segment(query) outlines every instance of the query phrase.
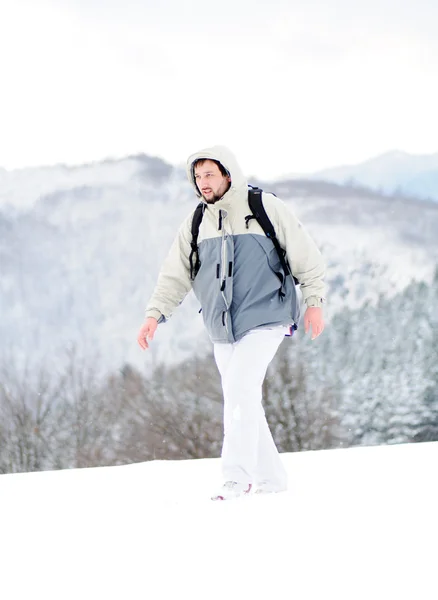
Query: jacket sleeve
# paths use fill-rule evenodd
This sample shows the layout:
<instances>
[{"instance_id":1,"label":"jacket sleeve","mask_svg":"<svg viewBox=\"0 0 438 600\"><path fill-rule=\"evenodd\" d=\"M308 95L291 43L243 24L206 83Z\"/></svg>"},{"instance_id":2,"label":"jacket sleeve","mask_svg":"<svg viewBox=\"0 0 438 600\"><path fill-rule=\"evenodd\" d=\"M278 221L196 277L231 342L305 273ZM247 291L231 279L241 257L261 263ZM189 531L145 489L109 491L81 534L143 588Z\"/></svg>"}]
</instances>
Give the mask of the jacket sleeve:
<instances>
[{"instance_id":1,"label":"jacket sleeve","mask_svg":"<svg viewBox=\"0 0 438 600\"><path fill-rule=\"evenodd\" d=\"M325 300L325 286L324 279L326 272L326 265L321 253L316 244L292 210L285 202L272 195L263 196L266 211L274 226L279 241L282 248L286 249L287 259L293 275L299 282L303 298L308 307L321 307Z\"/></svg>"},{"instance_id":2,"label":"jacket sleeve","mask_svg":"<svg viewBox=\"0 0 438 600\"><path fill-rule=\"evenodd\" d=\"M193 217L193 211L185 220L179 229L166 258L161 268L155 288L146 308L145 317L155 317L160 324L170 318L175 308L179 306L192 288L192 283L190 277L190 265L189 258L191 250L190 242L191 238L191 221Z\"/></svg>"}]
</instances>

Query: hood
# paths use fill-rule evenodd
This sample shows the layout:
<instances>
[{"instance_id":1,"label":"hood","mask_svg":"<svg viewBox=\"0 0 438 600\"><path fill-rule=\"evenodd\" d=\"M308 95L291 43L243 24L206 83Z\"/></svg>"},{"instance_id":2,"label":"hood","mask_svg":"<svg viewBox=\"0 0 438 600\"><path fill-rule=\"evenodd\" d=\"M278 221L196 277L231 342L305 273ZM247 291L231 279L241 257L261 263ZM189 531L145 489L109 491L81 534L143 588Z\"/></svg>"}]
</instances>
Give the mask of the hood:
<instances>
[{"instance_id":1,"label":"hood","mask_svg":"<svg viewBox=\"0 0 438 600\"><path fill-rule=\"evenodd\" d=\"M201 194L199 191L194 180L193 163L199 158L211 159L219 161L229 173L231 177L231 189L234 190L246 192L248 187L247 181L233 153L226 146L217 145L197 152L189 157L187 161L187 176L194 189L197 196L201 198Z\"/></svg>"}]
</instances>

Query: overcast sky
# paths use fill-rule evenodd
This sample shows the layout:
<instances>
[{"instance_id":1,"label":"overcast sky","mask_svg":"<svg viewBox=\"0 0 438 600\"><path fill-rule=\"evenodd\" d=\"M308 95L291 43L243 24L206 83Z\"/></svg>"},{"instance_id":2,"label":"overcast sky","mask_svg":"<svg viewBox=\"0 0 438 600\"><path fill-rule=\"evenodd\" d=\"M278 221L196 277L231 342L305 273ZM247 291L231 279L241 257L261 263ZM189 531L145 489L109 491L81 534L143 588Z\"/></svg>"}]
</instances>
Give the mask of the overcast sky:
<instances>
[{"instance_id":1,"label":"overcast sky","mask_svg":"<svg viewBox=\"0 0 438 600\"><path fill-rule=\"evenodd\" d=\"M271 177L287 173L303 173L341 164L358 162L395 148L414 153L438 153L438 67L438 0L418 0L406 3L391 0L225 0L211 2L199 0L0 0L0 165L9 169L63 162L73 164L143 152L166 159L173 164L183 163L188 155L202 147L219 143L227 145L235 152L246 174Z\"/></svg>"}]
</instances>

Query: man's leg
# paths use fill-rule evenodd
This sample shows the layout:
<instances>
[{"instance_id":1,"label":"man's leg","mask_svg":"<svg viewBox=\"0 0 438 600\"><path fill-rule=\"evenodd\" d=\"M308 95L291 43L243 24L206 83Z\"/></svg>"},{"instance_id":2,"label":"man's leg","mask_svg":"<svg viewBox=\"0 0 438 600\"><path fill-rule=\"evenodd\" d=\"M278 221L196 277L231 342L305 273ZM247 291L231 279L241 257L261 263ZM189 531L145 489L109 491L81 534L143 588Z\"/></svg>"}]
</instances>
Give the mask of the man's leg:
<instances>
[{"instance_id":1,"label":"man's leg","mask_svg":"<svg viewBox=\"0 0 438 600\"><path fill-rule=\"evenodd\" d=\"M266 491L282 491L287 489L287 473L284 467L268 425L263 407L261 405L259 416L259 440L257 457L256 478L255 482L257 486L263 486Z\"/></svg>"},{"instance_id":2,"label":"man's leg","mask_svg":"<svg viewBox=\"0 0 438 600\"><path fill-rule=\"evenodd\" d=\"M232 343L220 344L219 343L214 345L214 356L220 374L223 393L223 420L224 438L222 450L222 457L224 456L225 438L225 433L230 430L233 408L233 397L228 395L228 381L227 376L229 368L234 352L236 344ZM232 481L232 478L227 477L223 469L222 469L226 481Z\"/></svg>"},{"instance_id":3,"label":"man's leg","mask_svg":"<svg viewBox=\"0 0 438 600\"><path fill-rule=\"evenodd\" d=\"M284 330L280 328L270 330L254 330L232 345L215 344L214 349L216 361L221 374L224 397L224 442L222 452L222 466L225 479L242 483L253 483L258 476L257 471L261 451L264 459L262 476L266 475L267 464L272 463L269 472L270 476L277 478L282 466L265 418L262 406L262 385L267 369L284 337ZM262 446L259 452L259 440ZM284 473L281 479L286 479ZM268 456L263 456L266 451Z\"/></svg>"}]
</instances>

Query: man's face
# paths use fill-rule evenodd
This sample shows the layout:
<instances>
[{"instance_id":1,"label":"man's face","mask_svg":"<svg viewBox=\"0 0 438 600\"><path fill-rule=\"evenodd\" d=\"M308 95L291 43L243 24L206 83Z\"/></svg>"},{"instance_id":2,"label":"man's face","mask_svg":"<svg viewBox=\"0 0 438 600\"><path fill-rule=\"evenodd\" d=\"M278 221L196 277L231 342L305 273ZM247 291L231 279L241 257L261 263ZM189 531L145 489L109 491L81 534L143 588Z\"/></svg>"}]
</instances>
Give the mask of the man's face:
<instances>
[{"instance_id":1,"label":"man's face","mask_svg":"<svg viewBox=\"0 0 438 600\"><path fill-rule=\"evenodd\" d=\"M212 204L221 199L228 189L229 189L231 181L230 177L223 176L217 164L210 160L205 160L202 165L196 165L194 172L197 186L205 201Z\"/></svg>"}]
</instances>

